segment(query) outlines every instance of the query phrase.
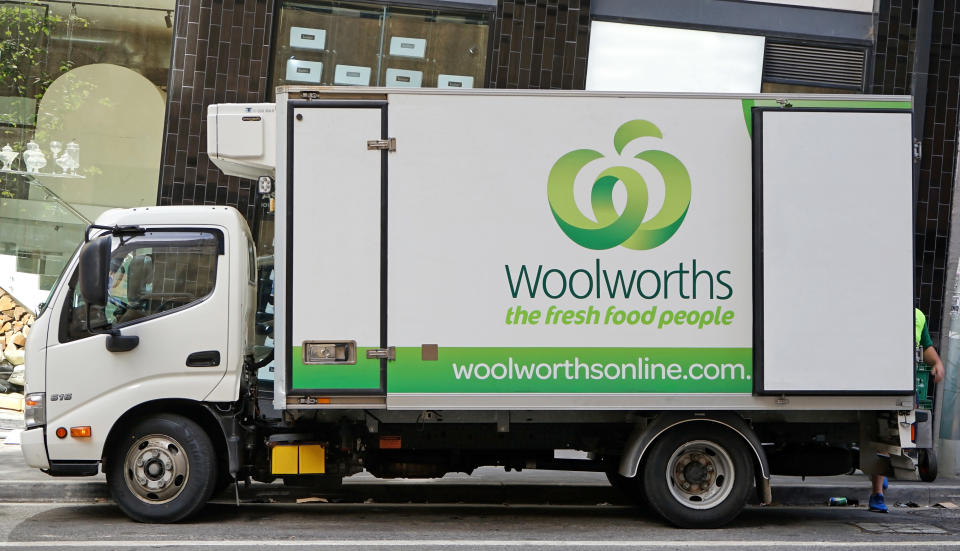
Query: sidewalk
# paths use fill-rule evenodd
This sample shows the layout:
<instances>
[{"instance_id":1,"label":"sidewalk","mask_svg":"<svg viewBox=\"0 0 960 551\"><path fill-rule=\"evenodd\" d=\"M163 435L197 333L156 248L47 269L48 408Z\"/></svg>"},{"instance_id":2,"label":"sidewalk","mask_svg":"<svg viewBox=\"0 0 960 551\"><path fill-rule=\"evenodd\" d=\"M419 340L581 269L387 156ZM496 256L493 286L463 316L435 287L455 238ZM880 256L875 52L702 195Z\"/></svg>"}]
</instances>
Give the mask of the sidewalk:
<instances>
[{"instance_id":1,"label":"sidewalk","mask_svg":"<svg viewBox=\"0 0 960 551\"><path fill-rule=\"evenodd\" d=\"M630 503L621 494L609 486L604 475L600 473L532 470L506 473L502 468L483 467L469 476L458 472L438 479L404 479L382 480L363 473L345 479L341 489L334 491L313 491L309 489L284 487L281 483L240 485L240 500L260 502L295 502L297 498L317 496L332 502L358 503L372 501L378 503L455 503L592 505L601 503L623 505ZM26 466L18 444L0 444L0 502L89 502L109 499L104 475L79 478L55 478ZM808 477L805 481L798 477L775 476L772 480L774 505L789 506L826 506L830 497L844 497L865 507L869 494L869 483L864 475L829 477ZM933 483L892 481L886 494L888 506L931 506L944 501L960 505L960 479L939 479ZM22 417L0 409L0 442L22 429ZM230 500L236 499L231 486L219 499Z\"/></svg>"}]
</instances>

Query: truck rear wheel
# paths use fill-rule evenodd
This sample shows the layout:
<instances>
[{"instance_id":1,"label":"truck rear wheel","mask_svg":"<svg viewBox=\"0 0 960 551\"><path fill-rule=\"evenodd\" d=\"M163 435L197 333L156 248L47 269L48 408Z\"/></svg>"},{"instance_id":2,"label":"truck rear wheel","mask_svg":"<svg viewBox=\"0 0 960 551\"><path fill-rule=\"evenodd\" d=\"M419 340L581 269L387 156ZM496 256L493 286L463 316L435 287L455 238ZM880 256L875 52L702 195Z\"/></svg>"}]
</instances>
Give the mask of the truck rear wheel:
<instances>
[{"instance_id":1,"label":"truck rear wheel","mask_svg":"<svg viewBox=\"0 0 960 551\"><path fill-rule=\"evenodd\" d=\"M754 475L752 461L743 439L727 430L717 427L700 426L690 429L675 429L656 440L646 460L643 472L645 493L652 508L670 523L683 528L710 528L722 526L735 518L744 508Z\"/></svg>"},{"instance_id":2,"label":"truck rear wheel","mask_svg":"<svg viewBox=\"0 0 960 551\"><path fill-rule=\"evenodd\" d=\"M114 500L128 516L139 522L162 523L176 522L197 513L208 501L214 490L217 475L215 452L209 437L199 425L188 418L172 414L161 414L141 420L127 429L111 452L107 462L106 476L109 489Z\"/></svg>"}]
</instances>

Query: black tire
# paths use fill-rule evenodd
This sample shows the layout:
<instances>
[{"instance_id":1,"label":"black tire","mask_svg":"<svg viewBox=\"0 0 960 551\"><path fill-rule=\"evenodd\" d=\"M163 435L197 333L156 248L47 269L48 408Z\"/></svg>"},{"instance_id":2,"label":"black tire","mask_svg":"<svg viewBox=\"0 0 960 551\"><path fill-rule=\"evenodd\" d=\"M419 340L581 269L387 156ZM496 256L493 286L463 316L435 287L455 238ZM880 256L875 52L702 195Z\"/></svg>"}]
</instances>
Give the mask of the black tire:
<instances>
[{"instance_id":1,"label":"black tire","mask_svg":"<svg viewBox=\"0 0 960 551\"><path fill-rule=\"evenodd\" d=\"M217 479L217 464L215 452L210 438L198 424L183 416L172 414L158 414L139 421L128 427L108 452L106 476L110 493L123 512L136 521L150 523L170 523L185 519L200 511L213 494Z\"/></svg>"},{"instance_id":2,"label":"black tire","mask_svg":"<svg viewBox=\"0 0 960 551\"><path fill-rule=\"evenodd\" d=\"M645 460L643 479L645 493L652 509L669 522L681 528L713 528L725 525L737 517L744 507L753 484L754 466L746 443L743 438L724 428L699 424L672 430L655 441Z\"/></svg>"},{"instance_id":3,"label":"black tire","mask_svg":"<svg viewBox=\"0 0 960 551\"><path fill-rule=\"evenodd\" d=\"M919 449L918 462L918 473L921 480L925 482L931 482L935 481L938 475L938 460L935 448L923 448Z\"/></svg>"}]
</instances>

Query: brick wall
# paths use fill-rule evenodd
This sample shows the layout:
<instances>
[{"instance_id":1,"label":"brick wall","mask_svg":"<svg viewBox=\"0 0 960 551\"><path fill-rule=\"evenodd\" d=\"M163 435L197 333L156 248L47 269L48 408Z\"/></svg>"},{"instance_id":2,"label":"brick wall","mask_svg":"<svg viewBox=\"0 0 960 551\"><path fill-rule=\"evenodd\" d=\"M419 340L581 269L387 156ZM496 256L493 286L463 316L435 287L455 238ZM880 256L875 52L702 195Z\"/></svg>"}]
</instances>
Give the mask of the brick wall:
<instances>
[{"instance_id":1,"label":"brick wall","mask_svg":"<svg viewBox=\"0 0 960 551\"><path fill-rule=\"evenodd\" d=\"M488 84L491 88L534 89L583 89L585 85L590 22L589 0L502 0L499 4L492 34L492 55L488 62Z\"/></svg>"},{"instance_id":2,"label":"brick wall","mask_svg":"<svg viewBox=\"0 0 960 551\"><path fill-rule=\"evenodd\" d=\"M270 0L177 0L176 19L167 113L158 201L160 205L214 204L235 206L250 220L253 214L253 181L223 176L209 160L206 154L206 106L213 103L234 102L261 102L267 97L271 34L274 2Z\"/></svg>"}]
</instances>

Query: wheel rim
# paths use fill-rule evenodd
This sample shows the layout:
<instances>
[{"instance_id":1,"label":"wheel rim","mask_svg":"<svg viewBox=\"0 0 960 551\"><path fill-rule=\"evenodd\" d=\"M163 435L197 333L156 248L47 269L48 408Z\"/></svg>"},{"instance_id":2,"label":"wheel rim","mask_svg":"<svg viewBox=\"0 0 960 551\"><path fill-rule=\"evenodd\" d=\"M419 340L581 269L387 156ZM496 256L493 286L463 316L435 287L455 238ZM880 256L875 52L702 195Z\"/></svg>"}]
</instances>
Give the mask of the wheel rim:
<instances>
[{"instance_id":1,"label":"wheel rim","mask_svg":"<svg viewBox=\"0 0 960 551\"><path fill-rule=\"evenodd\" d=\"M734 485L735 475L732 459L722 447L710 441L698 440L682 444L672 455L667 463L666 473L667 485L675 500L688 508L701 510L713 508L723 502L730 494Z\"/></svg>"},{"instance_id":2,"label":"wheel rim","mask_svg":"<svg viewBox=\"0 0 960 551\"><path fill-rule=\"evenodd\" d=\"M141 500L150 504L162 504L175 499L185 487L189 474L189 462L185 451L178 441L166 435L152 434L138 439L127 453L124 464L125 477L128 488Z\"/></svg>"}]
</instances>

